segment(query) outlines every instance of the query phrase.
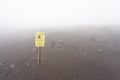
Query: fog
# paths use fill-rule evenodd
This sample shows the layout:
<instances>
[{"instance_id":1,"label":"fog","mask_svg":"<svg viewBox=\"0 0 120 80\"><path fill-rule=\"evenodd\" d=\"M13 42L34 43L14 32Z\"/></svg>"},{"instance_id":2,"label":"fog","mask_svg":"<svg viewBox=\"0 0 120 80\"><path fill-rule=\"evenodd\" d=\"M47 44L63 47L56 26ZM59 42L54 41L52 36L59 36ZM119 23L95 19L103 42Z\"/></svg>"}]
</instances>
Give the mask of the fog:
<instances>
[{"instance_id":1,"label":"fog","mask_svg":"<svg viewBox=\"0 0 120 80\"><path fill-rule=\"evenodd\" d=\"M53 31L68 30L72 30L78 28L78 27L82 29L83 27L87 27L89 29L94 27L95 28L107 26L116 26L120 25L120 10L119 12L120 4L119 6L120 1L116 0L58 0L60 1L56 0L0 0L0 36L2 40L6 42L6 40L13 39L13 37L18 38L22 37L28 34L31 36L32 35L34 35L34 32L39 31ZM5 37L8 36L7 38Z\"/></svg>"},{"instance_id":2,"label":"fog","mask_svg":"<svg viewBox=\"0 0 120 80\"><path fill-rule=\"evenodd\" d=\"M13 28L18 27L15 29L22 29L20 28L24 29L42 27L51 27L56 26L54 27L61 26L70 26L91 25L119 25L120 23L120 10L119 12L120 4L119 6L120 2L119 0L58 0L60 1L56 0L1 0L0 3L0 27Z\"/></svg>"}]
</instances>

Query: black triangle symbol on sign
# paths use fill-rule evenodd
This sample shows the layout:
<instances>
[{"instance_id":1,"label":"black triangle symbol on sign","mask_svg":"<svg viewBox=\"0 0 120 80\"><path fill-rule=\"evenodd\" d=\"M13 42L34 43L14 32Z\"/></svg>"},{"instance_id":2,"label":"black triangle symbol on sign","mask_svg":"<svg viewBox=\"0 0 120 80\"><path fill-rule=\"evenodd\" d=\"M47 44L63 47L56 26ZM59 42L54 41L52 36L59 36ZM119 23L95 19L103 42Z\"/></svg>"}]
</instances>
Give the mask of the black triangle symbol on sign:
<instances>
[{"instance_id":1,"label":"black triangle symbol on sign","mask_svg":"<svg viewBox=\"0 0 120 80\"><path fill-rule=\"evenodd\" d=\"M40 38L40 35L38 35L38 38Z\"/></svg>"}]
</instances>

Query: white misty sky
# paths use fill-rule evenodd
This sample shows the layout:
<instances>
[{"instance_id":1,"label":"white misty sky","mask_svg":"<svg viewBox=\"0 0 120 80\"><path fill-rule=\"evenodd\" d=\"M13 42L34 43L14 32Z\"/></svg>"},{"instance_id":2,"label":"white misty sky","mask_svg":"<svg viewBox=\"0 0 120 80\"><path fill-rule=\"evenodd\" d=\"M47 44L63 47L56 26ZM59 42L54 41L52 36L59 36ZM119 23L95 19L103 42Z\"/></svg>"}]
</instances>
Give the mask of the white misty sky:
<instances>
[{"instance_id":1,"label":"white misty sky","mask_svg":"<svg viewBox=\"0 0 120 80\"><path fill-rule=\"evenodd\" d=\"M17 25L22 26L39 26L44 25L48 26L63 25L93 25L91 24L97 25L102 24L100 25L108 24L112 24L119 25L120 23L120 1L118 0L0 0L0 25L4 25L17 26Z\"/></svg>"}]
</instances>

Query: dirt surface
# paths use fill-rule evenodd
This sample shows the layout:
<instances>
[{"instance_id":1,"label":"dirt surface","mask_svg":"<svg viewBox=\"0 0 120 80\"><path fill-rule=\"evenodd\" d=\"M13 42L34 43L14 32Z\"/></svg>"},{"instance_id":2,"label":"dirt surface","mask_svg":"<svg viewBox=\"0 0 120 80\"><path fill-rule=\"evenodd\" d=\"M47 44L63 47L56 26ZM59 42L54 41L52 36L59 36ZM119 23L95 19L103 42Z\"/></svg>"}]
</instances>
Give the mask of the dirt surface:
<instances>
[{"instance_id":1,"label":"dirt surface","mask_svg":"<svg viewBox=\"0 0 120 80\"><path fill-rule=\"evenodd\" d=\"M35 48L34 43L35 36L29 37L23 38L25 39L20 39L15 42L11 40L10 44L7 43L0 46L0 80L120 80L120 36L120 31L119 27L108 27L96 28L92 28L88 27L90 28L85 28L79 29L79 28L68 30L61 30L57 31L46 32L46 38L45 47L43 48L42 49L41 63L40 67L37 63L37 48ZM31 32L32 35L35 32ZM2 45L2 40L1 43Z\"/></svg>"}]
</instances>

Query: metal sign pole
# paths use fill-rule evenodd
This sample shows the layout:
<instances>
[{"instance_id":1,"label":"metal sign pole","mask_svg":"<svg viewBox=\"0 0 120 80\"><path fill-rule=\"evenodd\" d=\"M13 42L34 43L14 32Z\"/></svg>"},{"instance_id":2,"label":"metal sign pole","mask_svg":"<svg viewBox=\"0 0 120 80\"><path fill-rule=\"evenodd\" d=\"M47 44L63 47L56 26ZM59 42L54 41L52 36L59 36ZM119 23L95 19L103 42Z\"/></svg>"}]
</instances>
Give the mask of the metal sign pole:
<instances>
[{"instance_id":1,"label":"metal sign pole","mask_svg":"<svg viewBox=\"0 0 120 80\"><path fill-rule=\"evenodd\" d=\"M38 65L40 65L41 61L41 47L38 47Z\"/></svg>"}]
</instances>

